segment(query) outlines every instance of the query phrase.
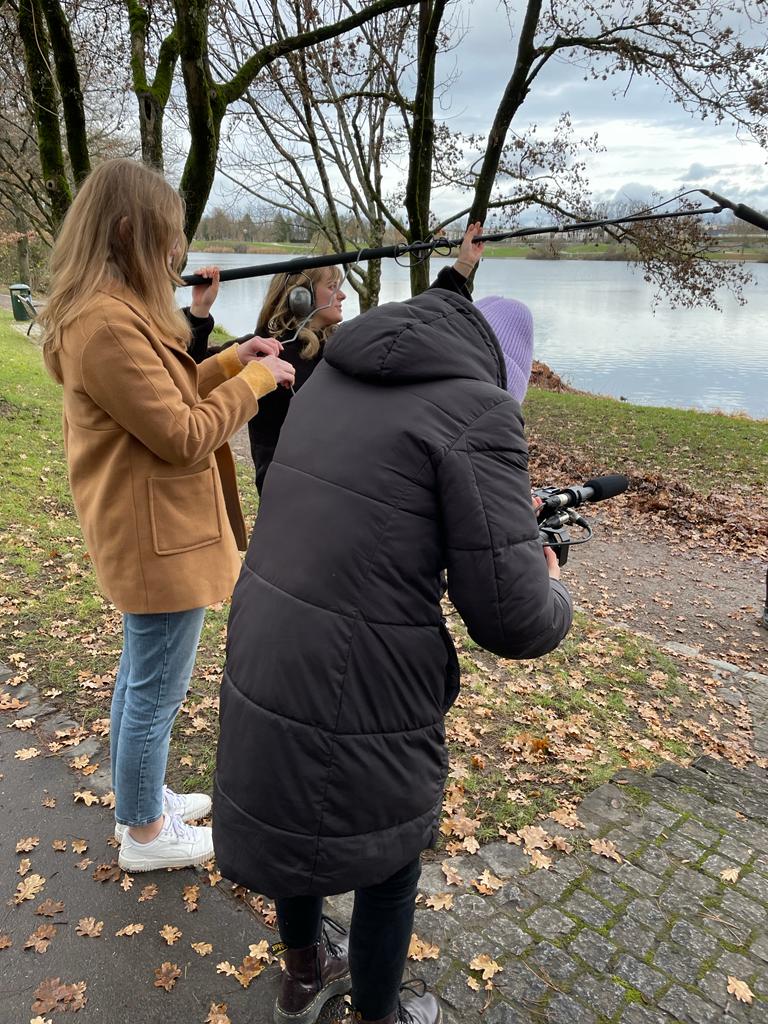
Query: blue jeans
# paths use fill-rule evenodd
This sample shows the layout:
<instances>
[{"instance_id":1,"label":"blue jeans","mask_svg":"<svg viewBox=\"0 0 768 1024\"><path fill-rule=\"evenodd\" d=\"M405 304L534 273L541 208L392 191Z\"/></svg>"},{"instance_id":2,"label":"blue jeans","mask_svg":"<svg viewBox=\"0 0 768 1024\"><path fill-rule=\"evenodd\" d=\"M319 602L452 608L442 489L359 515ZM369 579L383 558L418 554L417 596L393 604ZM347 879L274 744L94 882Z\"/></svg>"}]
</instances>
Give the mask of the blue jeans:
<instances>
[{"instance_id":1,"label":"blue jeans","mask_svg":"<svg viewBox=\"0 0 768 1024\"><path fill-rule=\"evenodd\" d=\"M110 742L113 787L116 799L116 819L121 824L139 826L153 822L162 815L162 791L172 726L187 691L193 668L206 608L199 608L181 612L149 614L123 614L124 645L112 698Z\"/></svg>"}]
</instances>

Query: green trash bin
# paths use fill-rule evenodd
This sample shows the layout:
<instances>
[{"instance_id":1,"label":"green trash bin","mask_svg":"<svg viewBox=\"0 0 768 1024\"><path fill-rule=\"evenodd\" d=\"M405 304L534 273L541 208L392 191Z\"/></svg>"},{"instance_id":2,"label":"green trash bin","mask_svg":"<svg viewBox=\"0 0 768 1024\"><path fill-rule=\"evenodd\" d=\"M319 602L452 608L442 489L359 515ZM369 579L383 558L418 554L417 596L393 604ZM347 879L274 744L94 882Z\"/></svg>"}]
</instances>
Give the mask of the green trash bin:
<instances>
[{"instance_id":1,"label":"green trash bin","mask_svg":"<svg viewBox=\"0 0 768 1024\"><path fill-rule=\"evenodd\" d=\"M10 286L9 290L10 292L13 316L16 321L28 321L34 318L30 313L31 301L31 290L28 285L19 283Z\"/></svg>"}]
</instances>

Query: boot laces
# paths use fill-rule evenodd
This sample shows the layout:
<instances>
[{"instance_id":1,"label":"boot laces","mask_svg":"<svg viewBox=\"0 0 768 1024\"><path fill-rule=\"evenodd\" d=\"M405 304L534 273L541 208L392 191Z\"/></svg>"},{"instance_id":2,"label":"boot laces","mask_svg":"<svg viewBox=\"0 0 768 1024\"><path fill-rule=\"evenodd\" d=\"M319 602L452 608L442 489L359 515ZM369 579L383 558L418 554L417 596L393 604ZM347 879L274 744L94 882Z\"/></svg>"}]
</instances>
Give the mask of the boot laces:
<instances>
[{"instance_id":1,"label":"boot laces","mask_svg":"<svg viewBox=\"0 0 768 1024\"><path fill-rule=\"evenodd\" d=\"M333 930L338 934L342 936L347 934L346 929L333 919L323 914L322 919L322 936L327 950L330 955L336 957L343 955L343 949L336 941L335 943L329 934L329 930Z\"/></svg>"},{"instance_id":2,"label":"boot laces","mask_svg":"<svg viewBox=\"0 0 768 1024\"><path fill-rule=\"evenodd\" d=\"M181 818L171 813L168 817L168 827L173 833L178 840L192 842L196 839L194 827L183 822Z\"/></svg>"},{"instance_id":3,"label":"boot laces","mask_svg":"<svg viewBox=\"0 0 768 1024\"><path fill-rule=\"evenodd\" d=\"M409 992L419 997L423 997L427 991L427 986L426 981L422 978L412 978L402 984L399 989L400 993ZM398 1000L398 1013L396 1018L397 1024L417 1024L414 1017L403 1003Z\"/></svg>"}]
</instances>

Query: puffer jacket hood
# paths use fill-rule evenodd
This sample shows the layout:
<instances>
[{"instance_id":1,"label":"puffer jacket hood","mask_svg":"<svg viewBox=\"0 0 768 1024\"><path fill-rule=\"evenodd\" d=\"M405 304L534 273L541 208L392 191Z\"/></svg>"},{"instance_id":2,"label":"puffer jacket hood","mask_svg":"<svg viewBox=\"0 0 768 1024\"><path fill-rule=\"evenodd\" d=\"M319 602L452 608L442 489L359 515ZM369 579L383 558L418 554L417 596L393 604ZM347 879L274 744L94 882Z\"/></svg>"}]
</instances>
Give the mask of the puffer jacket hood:
<instances>
[{"instance_id":1,"label":"puffer jacket hood","mask_svg":"<svg viewBox=\"0 0 768 1024\"><path fill-rule=\"evenodd\" d=\"M472 302L462 296L443 289L431 289L407 301L382 305L341 326L326 344L325 359L330 365L348 375L364 381L396 385L454 378L462 378L489 382L505 389L507 381L504 359L496 337L485 319Z\"/></svg>"}]
</instances>

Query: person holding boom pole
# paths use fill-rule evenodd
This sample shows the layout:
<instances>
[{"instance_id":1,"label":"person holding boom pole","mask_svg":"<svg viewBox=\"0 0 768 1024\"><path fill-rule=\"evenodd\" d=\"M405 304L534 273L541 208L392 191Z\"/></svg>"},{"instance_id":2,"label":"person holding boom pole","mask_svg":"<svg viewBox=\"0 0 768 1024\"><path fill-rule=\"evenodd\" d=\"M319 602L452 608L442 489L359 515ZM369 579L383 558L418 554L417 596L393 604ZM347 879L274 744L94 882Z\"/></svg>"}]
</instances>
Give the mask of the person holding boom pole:
<instances>
[{"instance_id":1,"label":"person holding boom pole","mask_svg":"<svg viewBox=\"0 0 768 1024\"><path fill-rule=\"evenodd\" d=\"M542 547L532 504L521 410L532 361L532 317L522 304L497 297L473 303L465 283L483 253L473 239L483 226L470 224L453 267L442 269L433 288L403 303L388 303L340 326L326 343L324 356L284 423L245 562L233 596L221 698L213 824L217 862L223 876L275 899L284 969L274 1010L276 1024L315 1024L327 999L350 991L356 1021L372 1024L440 1024L438 1001L417 980L401 985L412 930L421 852L436 843L448 764L444 717L459 693L459 662L440 609L445 569L450 597L477 643L506 658L534 658L555 649L570 627L573 610L553 552ZM323 897L355 890L350 935L323 915Z\"/></svg>"}]
</instances>

